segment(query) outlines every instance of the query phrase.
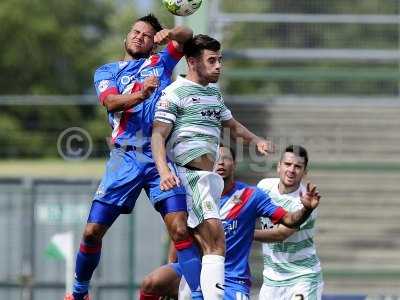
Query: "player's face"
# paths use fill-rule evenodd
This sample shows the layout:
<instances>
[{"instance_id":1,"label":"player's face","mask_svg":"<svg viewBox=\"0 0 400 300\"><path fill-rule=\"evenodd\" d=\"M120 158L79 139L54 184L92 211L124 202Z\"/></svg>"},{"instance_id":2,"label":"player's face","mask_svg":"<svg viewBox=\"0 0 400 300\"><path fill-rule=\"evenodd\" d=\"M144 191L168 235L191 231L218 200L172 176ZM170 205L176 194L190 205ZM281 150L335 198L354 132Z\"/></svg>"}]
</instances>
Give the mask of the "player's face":
<instances>
[{"instance_id":1,"label":"player's face","mask_svg":"<svg viewBox=\"0 0 400 300\"><path fill-rule=\"evenodd\" d=\"M280 182L287 187L294 187L298 186L306 173L304 157L300 157L295 154L290 152L286 152L283 156L279 163L277 168L278 174L280 178Z\"/></svg>"},{"instance_id":2,"label":"player's face","mask_svg":"<svg viewBox=\"0 0 400 300\"><path fill-rule=\"evenodd\" d=\"M199 77L206 81L210 83L216 83L219 79L222 69L222 56L220 51L213 51L204 49L200 57L196 59L195 66L195 70Z\"/></svg>"},{"instance_id":3,"label":"player's face","mask_svg":"<svg viewBox=\"0 0 400 300\"><path fill-rule=\"evenodd\" d=\"M218 158L216 171L222 178L226 179L224 178L232 177L235 169L235 163L231 153L229 149L225 147L220 147L219 160Z\"/></svg>"},{"instance_id":4,"label":"player's face","mask_svg":"<svg viewBox=\"0 0 400 300\"><path fill-rule=\"evenodd\" d=\"M154 46L154 37L156 32L152 26L146 22L138 21L132 27L126 38L125 45L126 50L132 57L136 57L149 56Z\"/></svg>"}]
</instances>

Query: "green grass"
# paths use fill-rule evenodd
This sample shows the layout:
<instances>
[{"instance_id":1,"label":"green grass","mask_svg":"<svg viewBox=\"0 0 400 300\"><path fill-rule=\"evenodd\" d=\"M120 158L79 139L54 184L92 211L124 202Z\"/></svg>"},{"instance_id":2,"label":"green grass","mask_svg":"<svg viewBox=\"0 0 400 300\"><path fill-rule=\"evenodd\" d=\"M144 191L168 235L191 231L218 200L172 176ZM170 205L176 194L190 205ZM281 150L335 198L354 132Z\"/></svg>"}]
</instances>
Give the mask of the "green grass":
<instances>
[{"instance_id":1,"label":"green grass","mask_svg":"<svg viewBox=\"0 0 400 300\"><path fill-rule=\"evenodd\" d=\"M68 161L53 159L49 159L47 160L0 160L0 177L18 177L25 176L29 177L54 178L96 178L100 179L105 169L105 160L94 160L72 161Z\"/></svg>"}]
</instances>

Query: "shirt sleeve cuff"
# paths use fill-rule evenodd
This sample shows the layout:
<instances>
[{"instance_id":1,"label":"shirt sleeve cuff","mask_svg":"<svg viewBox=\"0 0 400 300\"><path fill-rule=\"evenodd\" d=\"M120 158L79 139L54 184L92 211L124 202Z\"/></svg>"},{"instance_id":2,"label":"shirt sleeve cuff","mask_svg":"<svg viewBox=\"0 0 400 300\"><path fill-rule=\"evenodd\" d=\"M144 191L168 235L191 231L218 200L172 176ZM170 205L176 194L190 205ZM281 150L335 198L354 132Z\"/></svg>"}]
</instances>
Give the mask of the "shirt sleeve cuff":
<instances>
[{"instance_id":1,"label":"shirt sleeve cuff","mask_svg":"<svg viewBox=\"0 0 400 300\"><path fill-rule=\"evenodd\" d=\"M179 60L183 57L183 52L178 51L174 45L172 41L170 41L169 43L168 41L167 48L168 52L171 56L173 58L178 61Z\"/></svg>"},{"instance_id":2,"label":"shirt sleeve cuff","mask_svg":"<svg viewBox=\"0 0 400 300\"><path fill-rule=\"evenodd\" d=\"M287 211L281 207L278 207L275 211L271 218L270 218L273 224L277 224L287 213Z\"/></svg>"},{"instance_id":3,"label":"shirt sleeve cuff","mask_svg":"<svg viewBox=\"0 0 400 300\"><path fill-rule=\"evenodd\" d=\"M118 94L118 91L116 87L111 87L113 88L110 88L103 92L99 95L99 99L102 105L103 103L104 105L104 101L107 96L111 94Z\"/></svg>"}]
</instances>

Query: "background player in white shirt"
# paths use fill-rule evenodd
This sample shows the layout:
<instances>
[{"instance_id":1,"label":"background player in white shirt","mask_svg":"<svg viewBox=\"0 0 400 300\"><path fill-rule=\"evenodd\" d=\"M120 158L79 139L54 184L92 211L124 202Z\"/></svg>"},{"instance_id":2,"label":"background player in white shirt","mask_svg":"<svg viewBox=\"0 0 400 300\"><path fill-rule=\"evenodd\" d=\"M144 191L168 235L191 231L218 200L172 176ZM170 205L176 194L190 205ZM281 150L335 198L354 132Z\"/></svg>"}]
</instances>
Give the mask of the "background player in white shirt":
<instances>
[{"instance_id":1,"label":"background player in white shirt","mask_svg":"<svg viewBox=\"0 0 400 300\"><path fill-rule=\"evenodd\" d=\"M292 229L280 224L275 226L269 218L262 218L262 223L264 230L255 230L255 240L263 242L264 278L259 297L260 300L317 300L321 299L323 284L320 262L314 244L315 222L317 213L315 209L307 220L298 229ZM279 178L262 179L257 186L264 191L279 205L289 211L294 211L303 206L300 200L301 195L306 189L302 181L307 172L308 156L306 149L301 146L291 145L286 148L282 155L277 167Z\"/></svg>"}]
</instances>

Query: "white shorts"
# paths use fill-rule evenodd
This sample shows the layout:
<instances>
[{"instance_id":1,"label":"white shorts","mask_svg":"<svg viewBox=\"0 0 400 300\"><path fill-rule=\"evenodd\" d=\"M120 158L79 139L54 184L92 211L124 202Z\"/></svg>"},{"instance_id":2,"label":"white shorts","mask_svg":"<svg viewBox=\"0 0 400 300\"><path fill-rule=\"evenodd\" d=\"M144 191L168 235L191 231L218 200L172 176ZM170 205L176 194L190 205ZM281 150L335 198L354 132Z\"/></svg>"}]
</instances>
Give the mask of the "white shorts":
<instances>
[{"instance_id":1,"label":"white shorts","mask_svg":"<svg viewBox=\"0 0 400 300\"><path fill-rule=\"evenodd\" d=\"M277 287L275 286L270 286L263 284L259 294L259 300L313 300L321 300L323 287L323 282L300 282L293 285Z\"/></svg>"},{"instance_id":2,"label":"white shorts","mask_svg":"<svg viewBox=\"0 0 400 300\"><path fill-rule=\"evenodd\" d=\"M190 300L192 299L191 295L191 291L190 288L187 283L184 277L182 275L179 287L178 295L178 299L181 300Z\"/></svg>"},{"instance_id":3,"label":"white shorts","mask_svg":"<svg viewBox=\"0 0 400 300\"><path fill-rule=\"evenodd\" d=\"M206 219L216 218L220 220L219 209L219 201L223 190L224 184L222 177L216 173L207 171L190 170L184 167L177 166L177 174L186 191L186 197L188 213L188 226L191 228L195 228Z\"/></svg>"}]
</instances>

